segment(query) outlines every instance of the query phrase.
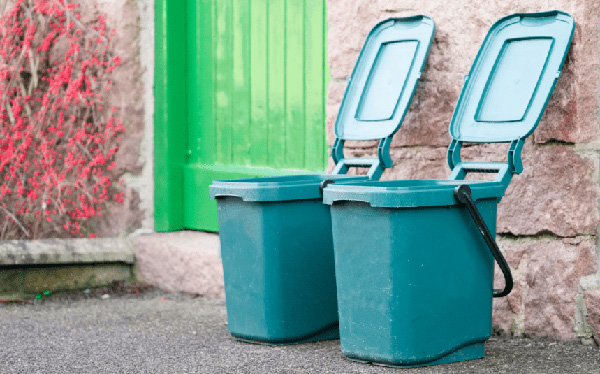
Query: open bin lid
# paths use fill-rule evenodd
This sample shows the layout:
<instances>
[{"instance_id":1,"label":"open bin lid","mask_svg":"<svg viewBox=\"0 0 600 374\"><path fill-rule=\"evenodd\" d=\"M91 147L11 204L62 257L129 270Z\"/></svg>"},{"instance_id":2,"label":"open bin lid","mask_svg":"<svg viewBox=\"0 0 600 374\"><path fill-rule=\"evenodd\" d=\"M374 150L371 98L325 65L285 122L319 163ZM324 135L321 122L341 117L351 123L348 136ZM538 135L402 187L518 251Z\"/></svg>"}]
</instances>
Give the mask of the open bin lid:
<instances>
[{"instance_id":1,"label":"open bin lid","mask_svg":"<svg viewBox=\"0 0 600 374\"><path fill-rule=\"evenodd\" d=\"M335 134L340 140L371 140L382 139L394 134L400 126L413 96L427 57L435 27L433 20L424 15L404 18L391 18L376 25L368 35L348 83L335 125Z\"/></svg>"},{"instance_id":2,"label":"open bin lid","mask_svg":"<svg viewBox=\"0 0 600 374\"><path fill-rule=\"evenodd\" d=\"M455 140L467 142L509 142L526 137L532 133L538 124L560 72L573 35L575 23L571 15L558 11L528 14L516 14L503 18L493 25L488 33L468 75L450 125L450 133Z\"/></svg>"}]
</instances>

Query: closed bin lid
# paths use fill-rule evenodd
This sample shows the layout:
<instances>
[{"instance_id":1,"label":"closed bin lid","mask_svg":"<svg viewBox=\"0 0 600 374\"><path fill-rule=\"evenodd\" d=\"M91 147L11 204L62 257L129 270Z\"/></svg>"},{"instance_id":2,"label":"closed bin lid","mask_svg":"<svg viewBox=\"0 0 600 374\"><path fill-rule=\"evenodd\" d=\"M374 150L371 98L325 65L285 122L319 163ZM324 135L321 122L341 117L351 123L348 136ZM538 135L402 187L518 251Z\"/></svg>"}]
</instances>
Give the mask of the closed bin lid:
<instances>
[{"instance_id":1,"label":"closed bin lid","mask_svg":"<svg viewBox=\"0 0 600 374\"><path fill-rule=\"evenodd\" d=\"M369 33L348 83L335 125L335 133L338 138L346 140L369 140L382 139L394 134L400 126L413 96L426 60L435 29L433 20L425 16L416 16L405 18L391 18L376 25Z\"/></svg>"},{"instance_id":2,"label":"closed bin lid","mask_svg":"<svg viewBox=\"0 0 600 374\"><path fill-rule=\"evenodd\" d=\"M450 133L455 140L467 142L508 142L526 137L534 131L546 106L560 72L572 38L575 24L573 19L569 14L558 11L528 14L517 14L505 17L492 26L483 43L467 77L450 125Z\"/></svg>"}]
</instances>

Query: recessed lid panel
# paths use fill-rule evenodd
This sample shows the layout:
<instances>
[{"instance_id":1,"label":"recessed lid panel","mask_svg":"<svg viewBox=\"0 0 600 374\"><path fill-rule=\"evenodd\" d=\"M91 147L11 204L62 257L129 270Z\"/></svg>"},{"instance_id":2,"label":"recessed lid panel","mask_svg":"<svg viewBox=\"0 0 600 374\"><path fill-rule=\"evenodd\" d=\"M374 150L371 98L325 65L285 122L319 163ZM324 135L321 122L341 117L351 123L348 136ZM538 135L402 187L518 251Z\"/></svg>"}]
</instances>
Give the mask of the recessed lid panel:
<instances>
[{"instance_id":1,"label":"recessed lid panel","mask_svg":"<svg viewBox=\"0 0 600 374\"><path fill-rule=\"evenodd\" d=\"M395 133L400 126L410 103L427 56L435 28L432 20L424 15L407 18L391 18L376 25L370 33L362 49L347 87L336 122L335 131L337 137L346 140L368 140L384 138Z\"/></svg>"},{"instance_id":2,"label":"recessed lid panel","mask_svg":"<svg viewBox=\"0 0 600 374\"><path fill-rule=\"evenodd\" d=\"M507 142L526 137L532 133L539 122L560 72L571 41L574 28L573 18L568 14L558 11L529 14L517 14L503 18L490 29L466 80L450 126L450 133L455 140L470 142Z\"/></svg>"}]
</instances>

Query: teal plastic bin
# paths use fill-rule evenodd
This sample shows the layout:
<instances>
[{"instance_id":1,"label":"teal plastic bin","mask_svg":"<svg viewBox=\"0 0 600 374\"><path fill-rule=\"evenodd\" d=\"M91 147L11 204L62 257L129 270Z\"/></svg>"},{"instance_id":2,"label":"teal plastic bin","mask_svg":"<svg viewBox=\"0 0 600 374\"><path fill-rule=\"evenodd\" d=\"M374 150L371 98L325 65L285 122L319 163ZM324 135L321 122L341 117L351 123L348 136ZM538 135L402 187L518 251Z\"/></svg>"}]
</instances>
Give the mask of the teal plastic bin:
<instances>
[{"instance_id":1,"label":"teal plastic bin","mask_svg":"<svg viewBox=\"0 0 600 374\"><path fill-rule=\"evenodd\" d=\"M537 14L517 14L501 19L491 28L467 77L450 126L450 133L453 139L448 151L448 161L452 172L449 180L409 180L340 185L334 183L324 188L324 203L331 206L340 325L341 348L345 356L358 361L405 367L440 364L484 357L484 343L491 335L492 297L506 296L513 286L510 270L494 241L497 205L514 174L522 172L521 151L524 140L536 127L561 70L573 33L574 21L568 14L555 11ZM460 161L460 149L463 142L510 142L507 163L481 163ZM504 274L505 286L503 290L493 290L494 266L495 258ZM469 172L497 173L495 181L463 181Z\"/></svg>"},{"instance_id":2,"label":"teal plastic bin","mask_svg":"<svg viewBox=\"0 0 600 374\"><path fill-rule=\"evenodd\" d=\"M339 336L330 209L322 203L322 188L332 180L339 184L378 179L384 169L392 165L389 148L392 137L402 123L427 57L434 30L434 22L425 15L407 18L393 18L377 24L367 38L348 84L335 126L336 140L331 154L336 165L332 175L308 175L216 181L210 187L210 196L217 201L229 331L237 339L250 342L269 344L285 344L336 338ZM343 151L344 140L378 140L380 144L377 158L369 159L344 158ZM367 176L346 176L349 167L369 167Z\"/></svg>"}]
</instances>

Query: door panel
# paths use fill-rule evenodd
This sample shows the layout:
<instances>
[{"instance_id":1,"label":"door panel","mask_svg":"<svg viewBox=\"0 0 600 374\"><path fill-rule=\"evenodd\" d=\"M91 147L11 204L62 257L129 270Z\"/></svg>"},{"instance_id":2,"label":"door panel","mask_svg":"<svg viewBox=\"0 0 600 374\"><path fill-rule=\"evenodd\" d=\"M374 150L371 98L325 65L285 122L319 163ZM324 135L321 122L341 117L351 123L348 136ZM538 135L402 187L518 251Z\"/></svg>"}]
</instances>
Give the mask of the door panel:
<instances>
[{"instance_id":1,"label":"door panel","mask_svg":"<svg viewBox=\"0 0 600 374\"><path fill-rule=\"evenodd\" d=\"M206 101L205 105L190 104L189 118L190 134L189 143L197 146L190 149L189 161L184 171L184 224L186 228L214 231L218 229L216 215L216 203L208 198L208 187L213 180L322 171L326 166L325 120L326 64L326 17L324 0L207 0L196 3L196 36L189 44L196 44L193 57L189 59L189 71L196 70L195 76L202 79L190 80L189 97L190 102L196 97ZM211 30L205 25L207 13L212 15ZM212 93L213 110L205 111L210 102L207 91ZM207 39L211 40L212 53L206 53ZM196 127L212 127L214 131L204 131ZM209 156L205 148L214 153ZM213 71L206 71L210 65Z\"/></svg>"}]
</instances>

